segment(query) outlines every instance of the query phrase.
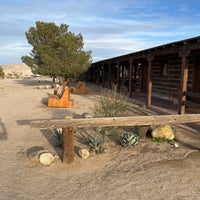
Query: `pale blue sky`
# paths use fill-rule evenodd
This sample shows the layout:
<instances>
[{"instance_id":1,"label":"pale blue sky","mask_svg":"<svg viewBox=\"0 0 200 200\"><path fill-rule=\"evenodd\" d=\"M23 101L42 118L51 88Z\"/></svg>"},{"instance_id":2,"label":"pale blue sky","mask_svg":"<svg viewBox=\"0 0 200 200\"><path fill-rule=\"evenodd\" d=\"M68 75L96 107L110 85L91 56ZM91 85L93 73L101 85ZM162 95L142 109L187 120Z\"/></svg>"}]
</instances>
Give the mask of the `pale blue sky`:
<instances>
[{"instance_id":1,"label":"pale blue sky","mask_svg":"<svg viewBox=\"0 0 200 200\"><path fill-rule=\"evenodd\" d=\"M32 48L26 41L25 33L31 26L35 26L35 21L54 22L58 25L62 23L69 25L69 30L76 34L81 33L84 39L84 50L92 50L92 60L96 61L113 57L153 47L158 45L198 36L200 35L200 1L196 0L107 0L56 0L1 0L0 9L1 14L0 21L0 64L4 64L21 63L21 56L29 54Z\"/></svg>"}]
</instances>

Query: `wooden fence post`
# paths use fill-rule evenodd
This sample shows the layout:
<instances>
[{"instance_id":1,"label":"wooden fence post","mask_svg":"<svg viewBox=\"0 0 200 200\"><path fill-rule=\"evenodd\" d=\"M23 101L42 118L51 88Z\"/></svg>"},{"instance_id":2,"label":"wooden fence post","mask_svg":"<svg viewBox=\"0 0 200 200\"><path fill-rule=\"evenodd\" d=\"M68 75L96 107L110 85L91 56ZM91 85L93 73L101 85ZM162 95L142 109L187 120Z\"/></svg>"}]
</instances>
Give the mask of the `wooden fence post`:
<instances>
[{"instance_id":1,"label":"wooden fence post","mask_svg":"<svg viewBox=\"0 0 200 200\"><path fill-rule=\"evenodd\" d=\"M66 128L62 128L63 140L63 162L67 163L68 164L72 164L74 161L74 129L72 127L68 127Z\"/></svg>"}]
</instances>

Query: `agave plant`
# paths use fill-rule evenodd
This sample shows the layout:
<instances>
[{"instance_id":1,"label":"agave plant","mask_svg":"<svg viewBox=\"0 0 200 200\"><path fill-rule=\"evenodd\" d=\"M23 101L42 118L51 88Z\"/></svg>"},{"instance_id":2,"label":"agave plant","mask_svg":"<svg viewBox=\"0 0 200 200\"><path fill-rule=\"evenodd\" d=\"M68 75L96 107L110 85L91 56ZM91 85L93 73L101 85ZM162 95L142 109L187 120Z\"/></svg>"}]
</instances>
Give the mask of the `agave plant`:
<instances>
[{"instance_id":1,"label":"agave plant","mask_svg":"<svg viewBox=\"0 0 200 200\"><path fill-rule=\"evenodd\" d=\"M105 147L104 149L103 145L105 142L105 138L101 136L95 136L97 137L89 136L89 146L93 149L96 154L100 153L104 153L105 151Z\"/></svg>"},{"instance_id":2,"label":"agave plant","mask_svg":"<svg viewBox=\"0 0 200 200\"><path fill-rule=\"evenodd\" d=\"M132 132L127 132L129 133L124 133L120 138L120 142L123 147L129 147L137 145L139 142L139 138L137 134L136 136L136 134Z\"/></svg>"},{"instance_id":3,"label":"agave plant","mask_svg":"<svg viewBox=\"0 0 200 200\"><path fill-rule=\"evenodd\" d=\"M54 132L53 138L56 144L56 146L61 147L62 147L63 140L62 133L62 129L55 129Z\"/></svg>"}]
</instances>

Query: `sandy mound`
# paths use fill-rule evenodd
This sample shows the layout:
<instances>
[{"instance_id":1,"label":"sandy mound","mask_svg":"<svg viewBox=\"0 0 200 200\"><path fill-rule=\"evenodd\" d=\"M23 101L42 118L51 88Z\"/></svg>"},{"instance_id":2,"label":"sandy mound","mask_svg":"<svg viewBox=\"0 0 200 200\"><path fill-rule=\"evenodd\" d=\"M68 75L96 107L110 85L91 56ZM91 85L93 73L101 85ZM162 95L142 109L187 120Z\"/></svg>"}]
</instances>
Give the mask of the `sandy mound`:
<instances>
[{"instance_id":1,"label":"sandy mound","mask_svg":"<svg viewBox=\"0 0 200 200\"><path fill-rule=\"evenodd\" d=\"M6 77L13 77L17 78L22 77L28 77L32 76L31 68L25 64L11 64L9 65L0 65L2 67Z\"/></svg>"}]
</instances>

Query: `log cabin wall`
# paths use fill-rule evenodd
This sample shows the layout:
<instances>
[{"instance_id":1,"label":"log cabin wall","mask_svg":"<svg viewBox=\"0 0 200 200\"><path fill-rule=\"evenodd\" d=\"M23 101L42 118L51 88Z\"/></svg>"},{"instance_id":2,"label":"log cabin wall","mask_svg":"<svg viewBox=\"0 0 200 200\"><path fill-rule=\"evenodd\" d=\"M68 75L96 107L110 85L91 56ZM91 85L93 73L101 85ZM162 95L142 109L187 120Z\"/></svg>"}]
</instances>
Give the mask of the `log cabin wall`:
<instances>
[{"instance_id":1,"label":"log cabin wall","mask_svg":"<svg viewBox=\"0 0 200 200\"><path fill-rule=\"evenodd\" d=\"M161 98L173 101L173 92L178 92L180 88L181 80L181 67L182 63L180 57L176 55L166 57L162 58L158 58L153 62L152 71L153 92L153 95ZM189 66L188 73L188 78L187 91L191 91L192 89L192 79L193 75L194 59L189 57L188 62L188 68Z\"/></svg>"},{"instance_id":2,"label":"log cabin wall","mask_svg":"<svg viewBox=\"0 0 200 200\"><path fill-rule=\"evenodd\" d=\"M179 106L185 104L183 96L185 96L187 100L200 103L200 53L200 36L198 37L192 38L167 44L137 52L128 54L113 58L96 62L92 64L90 71L90 81L111 88L112 83L117 81L119 89L118 91L123 91L124 83L128 81L132 84L132 90L129 95L131 97L131 92L136 93L146 93L149 100L151 96L155 96L166 99L172 100L174 92L180 94ZM185 112L183 108L181 112ZM151 105L151 101L146 101L149 102ZM103 72L102 68L103 65Z\"/></svg>"},{"instance_id":3,"label":"log cabin wall","mask_svg":"<svg viewBox=\"0 0 200 200\"><path fill-rule=\"evenodd\" d=\"M199 55L195 55L194 58L193 62L194 60L193 74L192 87L192 91L193 93L200 94L200 52ZM192 102L199 103L200 105L200 97L197 97L193 96L192 98Z\"/></svg>"}]
</instances>

